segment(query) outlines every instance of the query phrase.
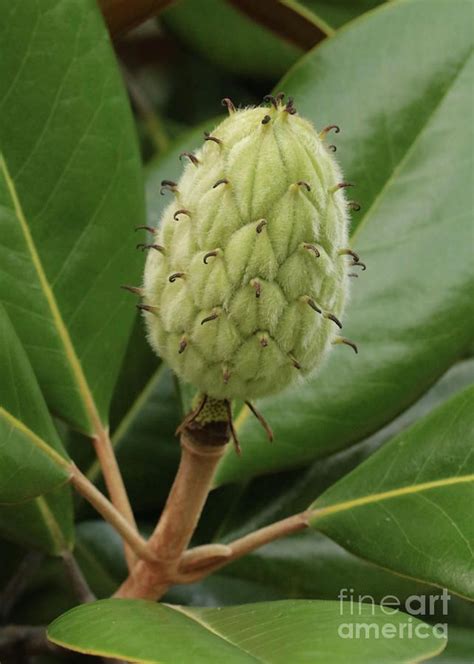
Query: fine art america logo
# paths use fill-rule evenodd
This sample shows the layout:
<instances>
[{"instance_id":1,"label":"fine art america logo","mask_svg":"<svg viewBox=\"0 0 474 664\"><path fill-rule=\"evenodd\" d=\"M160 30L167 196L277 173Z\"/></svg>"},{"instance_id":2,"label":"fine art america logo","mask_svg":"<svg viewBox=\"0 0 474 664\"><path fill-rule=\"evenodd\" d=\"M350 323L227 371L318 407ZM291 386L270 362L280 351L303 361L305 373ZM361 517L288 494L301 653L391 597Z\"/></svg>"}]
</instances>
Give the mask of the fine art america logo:
<instances>
[{"instance_id":1,"label":"fine art america logo","mask_svg":"<svg viewBox=\"0 0 474 664\"><path fill-rule=\"evenodd\" d=\"M340 623L338 627L338 637L345 639L409 639L414 638L425 639L431 636L441 639L447 636L448 627L446 622L430 623L415 621L414 617L423 620L448 615L448 603L451 598L446 588L440 594L432 595L410 595L402 601L393 595L387 595L376 601L372 595L354 595L354 588L342 588L338 595L340 606L340 615L345 617L346 621ZM377 606L386 617L402 611L408 614L408 618L402 622L397 622L369 620L371 616L380 615Z\"/></svg>"}]
</instances>

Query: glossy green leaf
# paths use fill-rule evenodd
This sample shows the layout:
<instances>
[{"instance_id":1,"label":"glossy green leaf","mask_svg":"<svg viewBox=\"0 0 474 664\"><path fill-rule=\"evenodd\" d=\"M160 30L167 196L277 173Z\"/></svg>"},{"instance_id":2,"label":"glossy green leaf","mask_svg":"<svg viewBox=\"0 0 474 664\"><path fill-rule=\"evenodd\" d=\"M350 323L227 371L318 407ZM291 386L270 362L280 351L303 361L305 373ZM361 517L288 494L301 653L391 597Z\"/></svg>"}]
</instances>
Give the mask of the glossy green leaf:
<instances>
[{"instance_id":1,"label":"glossy green leaf","mask_svg":"<svg viewBox=\"0 0 474 664\"><path fill-rule=\"evenodd\" d=\"M219 67L236 74L260 78L280 77L302 53L300 49L286 42L275 35L269 30L256 23L226 2L219 0L183 0L163 13L162 18L168 29L189 47Z\"/></svg>"},{"instance_id":2,"label":"glossy green leaf","mask_svg":"<svg viewBox=\"0 0 474 664\"><path fill-rule=\"evenodd\" d=\"M400 626L412 619L400 612L387 617L379 607L360 604L360 616L350 616L346 605L346 616L337 602L304 601L288 601L254 604L218 609L191 609L136 600L103 600L95 603L76 607L53 622L48 629L48 636L53 643L84 653L124 658L129 661L162 664L191 661L195 664L240 664L265 661L269 664L285 664L289 662L310 662L314 664L342 664L348 661L354 664L400 664L417 661L442 651L446 640L433 635L431 628L414 619L413 624L428 638L417 635L411 639L397 636ZM370 622L380 631L388 622L393 625L392 638L345 639L338 635L338 626L347 622L358 624Z\"/></svg>"},{"instance_id":3,"label":"glossy green leaf","mask_svg":"<svg viewBox=\"0 0 474 664\"><path fill-rule=\"evenodd\" d=\"M402 574L445 587L463 596L474 598L473 554L474 540L474 524L469 506L474 502L474 387L470 387L402 433L320 496L311 507L313 511L310 520L313 526L333 539L350 551L368 560Z\"/></svg>"},{"instance_id":4,"label":"glossy green leaf","mask_svg":"<svg viewBox=\"0 0 474 664\"><path fill-rule=\"evenodd\" d=\"M6 538L56 554L69 547L73 537L73 520L72 505L69 487L56 488L66 483L69 475L67 458L52 422L29 361L4 308L0 305L0 531ZM47 491L45 496L39 495Z\"/></svg>"},{"instance_id":5,"label":"glossy green leaf","mask_svg":"<svg viewBox=\"0 0 474 664\"><path fill-rule=\"evenodd\" d=\"M465 122L471 113L472 57L471 3L459 3L455 13L449 0L433 0L428 13L422 0L388 4L354 22L305 56L278 86L294 97L298 111L321 127L336 122L343 130L335 139L346 179L358 183L357 196L364 209L354 216L353 246L367 264L367 271L354 280L352 297L344 319L344 335L358 343L358 356L345 347L336 347L322 371L299 388L260 402L260 408L275 430L275 443L269 447L259 424L246 411L237 421L244 454L238 459L229 448L218 473L217 483L243 480L252 476L303 464L364 439L408 407L471 346L473 308L471 256L472 236L470 193L472 164L471 135L474 124Z\"/></svg>"},{"instance_id":6,"label":"glossy green leaf","mask_svg":"<svg viewBox=\"0 0 474 664\"><path fill-rule=\"evenodd\" d=\"M69 476L67 458L53 425L45 403L28 359L4 308L0 304L0 503L8 503L17 502L37 496L66 482Z\"/></svg>"},{"instance_id":7,"label":"glossy green leaf","mask_svg":"<svg viewBox=\"0 0 474 664\"><path fill-rule=\"evenodd\" d=\"M94 0L45 0L39 3L16 3L0 0L0 49L2 53L0 65L0 183L1 265L0 296L26 349L51 410L88 434L106 422L109 402L134 315L133 305L119 286L139 278L140 260L134 249L133 226L143 222L143 197L140 166L129 108L106 29Z\"/></svg>"}]
</instances>

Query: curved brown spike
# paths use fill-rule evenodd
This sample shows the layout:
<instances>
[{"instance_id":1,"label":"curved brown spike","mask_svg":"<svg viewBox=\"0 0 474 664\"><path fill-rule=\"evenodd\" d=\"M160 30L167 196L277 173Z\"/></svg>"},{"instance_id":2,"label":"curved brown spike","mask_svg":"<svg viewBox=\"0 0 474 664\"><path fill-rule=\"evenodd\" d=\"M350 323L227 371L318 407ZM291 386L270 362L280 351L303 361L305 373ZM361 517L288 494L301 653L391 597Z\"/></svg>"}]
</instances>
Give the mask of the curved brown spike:
<instances>
[{"instance_id":1,"label":"curved brown spike","mask_svg":"<svg viewBox=\"0 0 474 664\"><path fill-rule=\"evenodd\" d=\"M309 251L311 251L315 254L316 258L319 258L321 254L317 247L313 244L307 243L303 243L303 248Z\"/></svg>"},{"instance_id":2,"label":"curved brown spike","mask_svg":"<svg viewBox=\"0 0 474 664\"><path fill-rule=\"evenodd\" d=\"M292 97L289 97L285 106L284 111L292 115L296 113L296 109L294 106L294 102Z\"/></svg>"},{"instance_id":3,"label":"curved brown spike","mask_svg":"<svg viewBox=\"0 0 474 664\"><path fill-rule=\"evenodd\" d=\"M198 166L200 163L199 159L192 153L190 152L185 151L185 152L180 153L179 157L180 161L182 161L182 157L186 157L194 164L192 165Z\"/></svg>"},{"instance_id":4,"label":"curved brown spike","mask_svg":"<svg viewBox=\"0 0 474 664\"><path fill-rule=\"evenodd\" d=\"M176 280L177 279L182 278L186 275L185 274L184 272L177 272L170 275L168 279L170 283L174 283Z\"/></svg>"},{"instance_id":5,"label":"curved brown spike","mask_svg":"<svg viewBox=\"0 0 474 664\"><path fill-rule=\"evenodd\" d=\"M291 353L288 353L288 357L289 357L294 367L299 370L301 369L301 365Z\"/></svg>"},{"instance_id":6,"label":"curved brown spike","mask_svg":"<svg viewBox=\"0 0 474 664\"><path fill-rule=\"evenodd\" d=\"M313 299L308 297L306 300L307 304L315 311L320 314L322 314L322 310L317 306Z\"/></svg>"},{"instance_id":7,"label":"curved brown spike","mask_svg":"<svg viewBox=\"0 0 474 664\"><path fill-rule=\"evenodd\" d=\"M165 251L163 246L158 244L152 244L140 243L136 245L136 249L137 249L141 248L143 252L146 249L154 249L161 252L162 254Z\"/></svg>"},{"instance_id":8,"label":"curved brown spike","mask_svg":"<svg viewBox=\"0 0 474 664\"><path fill-rule=\"evenodd\" d=\"M276 99L277 103L279 102L283 102L284 96L285 98L285 94L286 93L280 92L275 95L275 101Z\"/></svg>"},{"instance_id":9,"label":"curved brown spike","mask_svg":"<svg viewBox=\"0 0 474 664\"><path fill-rule=\"evenodd\" d=\"M362 271L366 271L367 268L366 264L358 260L356 262L355 260L349 265L352 267L361 267Z\"/></svg>"},{"instance_id":10,"label":"curved brown spike","mask_svg":"<svg viewBox=\"0 0 474 664\"><path fill-rule=\"evenodd\" d=\"M137 304L136 307L137 309L145 311L152 313L156 315L158 314L158 307L152 305L142 304Z\"/></svg>"},{"instance_id":11,"label":"curved brown spike","mask_svg":"<svg viewBox=\"0 0 474 664\"><path fill-rule=\"evenodd\" d=\"M268 94L263 97L263 101L271 103L274 107L275 108L277 108L277 102L276 98L272 95Z\"/></svg>"},{"instance_id":12,"label":"curved brown spike","mask_svg":"<svg viewBox=\"0 0 474 664\"><path fill-rule=\"evenodd\" d=\"M177 183L173 181L167 180L163 180L161 183L160 195L164 195L165 190L166 191L172 191L173 193L177 192Z\"/></svg>"},{"instance_id":13,"label":"curved brown spike","mask_svg":"<svg viewBox=\"0 0 474 664\"><path fill-rule=\"evenodd\" d=\"M175 435L182 433L186 426L195 420L199 415L203 409L208 399L208 397L205 393L201 401L194 411L191 411L183 420L176 430Z\"/></svg>"},{"instance_id":14,"label":"curved brown spike","mask_svg":"<svg viewBox=\"0 0 474 664\"><path fill-rule=\"evenodd\" d=\"M232 439L236 453L240 456L241 454L241 447L234 427L232 415L232 409L230 400L225 400L226 409L227 413L228 423Z\"/></svg>"},{"instance_id":15,"label":"curved brown spike","mask_svg":"<svg viewBox=\"0 0 474 664\"><path fill-rule=\"evenodd\" d=\"M361 207L361 206L357 201L353 200L348 200L347 203L348 207L354 211L360 211Z\"/></svg>"},{"instance_id":16,"label":"curved brown spike","mask_svg":"<svg viewBox=\"0 0 474 664\"><path fill-rule=\"evenodd\" d=\"M250 401L245 401L245 403L260 423L265 431L270 442L274 441L273 440L273 432L270 426L267 422L263 416L254 406Z\"/></svg>"},{"instance_id":17,"label":"curved brown spike","mask_svg":"<svg viewBox=\"0 0 474 664\"><path fill-rule=\"evenodd\" d=\"M271 120L271 116L267 114L268 115L265 115L261 122L262 125L264 125L268 124Z\"/></svg>"},{"instance_id":18,"label":"curved brown spike","mask_svg":"<svg viewBox=\"0 0 474 664\"><path fill-rule=\"evenodd\" d=\"M205 138L203 139L206 141L210 141L214 142L219 145L223 144L222 143L222 141L218 138L213 136L208 132L205 131L204 134Z\"/></svg>"},{"instance_id":19,"label":"curved brown spike","mask_svg":"<svg viewBox=\"0 0 474 664\"><path fill-rule=\"evenodd\" d=\"M214 189L220 185L223 184L229 184L229 180L227 178L224 178L220 179L214 184L212 188Z\"/></svg>"},{"instance_id":20,"label":"curved brown spike","mask_svg":"<svg viewBox=\"0 0 474 664\"><path fill-rule=\"evenodd\" d=\"M331 144L327 146L327 148L328 150L334 153L338 150L337 149L336 145L332 144Z\"/></svg>"},{"instance_id":21,"label":"curved brown spike","mask_svg":"<svg viewBox=\"0 0 474 664\"><path fill-rule=\"evenodd\" d=\"M255 295L257 299L260 298L261 292L261 284L258 280L254 279L251 283L251 285L255 290Z\"/></svg>"},{"instance_id":22,"label":"curved brown spike","mask_svg":"<svg viewBox=\"0 0 474 664\"><path fill-rule=\"evenodd\" d=\"M320 138L321 137L325 137L324 136L333 129L336 134L340 132L340 128L338 125L332 124L331 124L322 129L319 133Z\"/></svg>"},{"instance_id":23,"label":"curved brown spike","mask_svg":"<svg viewBox=\"0 0 474 664\"><path fill-rule=\"evenodd\" d=\"M302 186L305 187L308 192L312 191L311 190L311 188L308 182L301 180L296 183L298 186Z\"/></svg>"},{"instance_id":24,"label":"curved brown spike","mask_svg":"<svg viewBox=\"0 0 474 664\"><path fill-rule=\"evenodd\" d=\"M129 286L131 285L121 285L120 288L121 288L141 297L142 297L144 293L144 289L139 287Z\"/></svg>"},{"instance_id":25,"label":"curved brown spike","mask_svg":"<svg viewBox=\"0 0 474 664\"><path fill-rule=\"evenodd\" d=\"M344 188L353 187L355 186L355 184L347 182L341 182L330 188L329 191L330 193L334 193L339 190Z\"/></svg>"},{"instance_id":26,"label":"curved brown spike","mask_svg":"<svg viewBox=\"0 0 474 664\"><path fill-rule=\"evenodd\" d=\"M218 250L214 250L205 254L205 256L203 257L203 261L207 266L208 262L208 258L217 256L218 254Z\"/></svg>"},{"instance_id":27,"label":"curved brown spike","mask_svg":"<svg viewBox=\"0 0 474 664\"><path fill-rule=\"evenodd\" d=\"M355 262L358 263L360 259L358 254L356 252L349 248L342 248L344 249L339 249L337 253L340 256L348 255L352 257Z\"/></svg>"},{"instance_id":28,"label":"curved brown spike","mask_svg":"<svg viewBox=\"0 0 474 664\"><path fill-rule=\"evenodd\" d=\"M331 342L333 345L342 344L347 345L351 347L357 355L358 353L358 349L356 344L350 340L344 337L337 337Z\"/></svg>"},{"instance_id":29,"label":"curved brown spike","mask_svg":"<svg viewBox=\"0 0 474 664\"><path fill-rule=\"evenodd\" d=\"M327 312L326 311L323 315L323 317L330 320L336 324L341 330L343 328L342 324L339 320L334 314Z\"/></svg>"},{"instance_id":30,"label":"curved brown spike","mask_svg":"<svg viewBox=\"0 0 474 664\"><path fill-rule=\"evenodd\" d=\"M191 218L191 214L189 210L185 209L178 209L173 215L173 219L176 221L178 221L178 216L182 214L184 214Z\"/></svg>"},{"instance_id":31,"label":"curved brown spike","mask_svg":"<svg viewBox=\"0 0 474 664\"><path fill-rule=\"evenodd\" d=\"M227 385L231 377L231 373L228 368L229 367L223 367L223 383Z\"/></svg>"},{"instance_id":32,"label":"curved brown spike","mask_svg":"<svg viewBox=\"0 0 474 664\"><path fill-rule=\"evenodd\" d=\"M135 231L141 230L145 230L153 234L155 233L157 229L150 226L145 225L141 225L134 228Z\"/></svg>"},{"instance_id":33,"label":"curved brown spike","mask_svg":"<svg viewBox=\"0 0 474 664\"><path fill-rule=\"evenodd\" d=\"M235 106L230 98L226 97L221 100L221 105L226 107L229 113L230 114L235 112L236 110Z\"/></svg>"},{"instance_id":34,"label":"curved brown spike","mask_svg":"<svg viewBox=\"0 0 474 664\"><path fill-rule=\"evenodd\" d=\"M202 320L200 324L202 325L206 323L217 319L218 318L218 314L216 313L214 313L210 315Z\"/></svg>"},{"instance_id":35,"label":"curved brown spike","mask_svg":"<svg viewBox=\"0 0 474 664\"><path fill-rule=\"evenodd\" d=\"M268 222L267 221L267 220L262 218L258 223L256 227L256 231L259 235L262 231L264 226L266 226Z\"/></svg>"},{"instance_id":36,"label":"curved brown spike","mask_svg":"<svg viewBox=\"0 0 474 664\"><path fill-rule=\"evenodd\" d=\"M179 341L178 352L180 354L182 354L186 348L188 344L188 343L185 337L184 337Z\"/></svg>"}]
</instances>

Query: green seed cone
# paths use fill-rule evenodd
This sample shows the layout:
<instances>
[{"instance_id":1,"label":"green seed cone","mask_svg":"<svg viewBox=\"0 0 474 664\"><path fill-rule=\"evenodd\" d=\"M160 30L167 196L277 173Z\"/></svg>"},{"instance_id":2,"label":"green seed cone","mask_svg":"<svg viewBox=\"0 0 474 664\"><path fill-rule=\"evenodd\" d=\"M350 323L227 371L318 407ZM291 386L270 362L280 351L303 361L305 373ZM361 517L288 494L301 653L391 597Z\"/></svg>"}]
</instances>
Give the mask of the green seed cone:
<instances>
[{"instance_id":1,"label":"green seed cone","mask_svg":"<svg viewBox=\"0 0 474 664\"><path fill-rule=\"evenodd\" d=\"M155 242L165 250L148 252L144 280L144 303L154 310L144 312L149 339L156 352L165 359L179 377L215 399L250 399L277 392L319 367L338 330L328 313L340 319L348 291L347 262L337 251L348 246L347 204L343 190L336 187L343 179L338 165L312 125L279 103L277 108L253 108L235 111L210 134L219 141L207 140L187 166L172 195L173 200L163 214Z\"/></svg>"}]
</instances>

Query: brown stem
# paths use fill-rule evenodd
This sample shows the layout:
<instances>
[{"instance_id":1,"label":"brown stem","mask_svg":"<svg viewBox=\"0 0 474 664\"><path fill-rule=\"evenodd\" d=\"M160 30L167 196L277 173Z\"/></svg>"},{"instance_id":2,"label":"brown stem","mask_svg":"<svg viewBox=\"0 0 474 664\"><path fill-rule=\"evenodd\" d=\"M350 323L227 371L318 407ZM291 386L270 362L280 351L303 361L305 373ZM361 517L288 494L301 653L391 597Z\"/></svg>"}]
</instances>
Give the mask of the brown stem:
<instances>
[{"instance_id":1,"label":"brown stem","mask_svg":"<svg viewBox=\"0 0 474 664\"><path fill-rule=\"evenodd\" d=\"M184 552L180 560L179 571L184 574L189 570L193 572L201 567L207 567L212 563L229 559L232 554L232 549L226 545L216 543L198 546Z\"/></svg>"},{"instance_id":2,"label":"brown stem","mask_svg":"<svg viewBox=\"0 0 474 664\"><path fill-rule=\"evenodd\" d=\"M29 551L20 562L17 569L0 594L0 622L5 622L14 606L24 593L31 579L38 569L44 557L42 553L35 551Z\"/></svg>"},{"instance_id":3,"label":"brown stem","mask_svg":"<svg viewBox=\"0 0 474 664\"><path fill-rule=\"evenodd\" d=\"M140 535L129 523L113 504L94 486L76 466L72 465L70 468L71 474L71 482L75 488L103 517L106 521L112 525L127 543L137 557L152 561L156 560L147 546L146 542Z\"/></svg>"},{"instance_id":4,"label":"brown stem","mask_svg":"<svg viewBox=\"0 0 474 664\"><path fill-rule=\"evenodd\" d=\"M84 656L79 653L74 653L60 646L54 644L48 640L46 626L10 624L0 628L0 652L1 662L5 664L27 664L32 656L36 663L36 656L47 655L48 662L53 655L55 661L65 662L71 664L84 661ZM88 656L86 660L92 664L102 662L109 664L127 664L121 660Z\"/></svg>"},{"instance_id":5,"label":"brown stem","mask_svg":"<svg viewBox=\"0 0 474 664\"><path fill-rule=\"evenodd\" d=\"M111 442L107 429L101 429L93 439L94 448L101 467L106 486L112 503L134 530L138 532L135 520L128 497L118 463ZM133 550L125 542L125 555L128 567L132 568L136 560Z\"/></svg>"},{"instance_id":6,"label":"brown stem","mask_svg":"<svg viewBox=\"0 0 474 664\"><path fill-rule=\"evenodd\" d=\"M177 474L163 512L156 528L148 542L148 547L159 561L154 565L142 560L136 564L128 578L117 591L116 597L139 598L155 600L163 595L179 574L178 569L180 558L188 545L197 524L212 484L212 480L218 463L223 454L229 431L227 421L200 423L188 417L181 433L181 459ZM212 403L208 403L206 407L212 409Z\"/></svg>"},{"instance_id":7,"label":"brown stem","mask_svg":"<svg viewBox=\"0 0 474 664\"><path fill-rule=\"evenodd\" d=\"M153 106L146 93L132 74L128 70L125 64L122 64L121 71L131 99L136 110L141 117L157 152L163 152L168 148L169 142L168 138L157 114Z\"/></svg>"},{"instance_id":8,"label":"brown stem","mask_svg":"<svg viewBox=\"0 0 474 664\"><path fill-rule=\"evenodd\" d=\"M159 13L168 6L175 0L99 0L99 4L109 29L113 37L119 36Z\"/></svg>"},{"instance_id":9,"label":"brown stem","mask_svg":"<svg viewBox=\"0 0 474 664\"><path fill-rule=\"evenodd\" d=\"M226 565L272 541L306 529L309 525L308 518L310 512L302 512L262 528L232 542L227 545L230 550L230 555L217 561L211 554L208 559L210 563L206 565L203 556L199 556L195 565L193 559L193 549L189 550L182 558L180 569L183 575L183 583L192 583L205 577Z\"/></svg>"},{"instance_id":10,"label":"brown stem","mask_svg":"<svg viewBox=\"0 0 474 664\"><path fill-rule=\"evenodd\" d=\"M274 32L286 41L291 43L305 51L308 50L332 32L330 28L322 22L318 26L315 16L303 7L284 3L280 0L233 0L228 0L232 5L255 21Z\"/></svg>"},{"instance_id":11,"label":"brown stem","mask_svg":"<svg viewBox=\"0 0 474 664\"><path fill-rule=\"evenodd\" d=\"M73 554L69 551L63 551L62 556L63 564L70 581L73 590L78 600L82 603L94 602L96 598L92 592Z\"/></svg>"},{"instance_id":12,"label":"brown stem","mask_svg":"<svg viewBox=\"0 0 474 664\"><path fill-rule=\"evenodd\" d=\"M46 635L46 628L42 626L19 625L13 624L0 628L0 652L3 662L3 657L18 657L20 654L25 657L32 655L46 654L44 653L62 655L65 651L61 648L49 642Z\"/></svg>"}]
</instances>

